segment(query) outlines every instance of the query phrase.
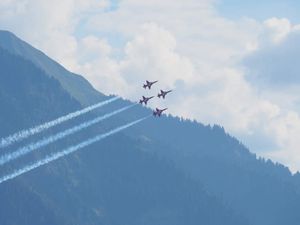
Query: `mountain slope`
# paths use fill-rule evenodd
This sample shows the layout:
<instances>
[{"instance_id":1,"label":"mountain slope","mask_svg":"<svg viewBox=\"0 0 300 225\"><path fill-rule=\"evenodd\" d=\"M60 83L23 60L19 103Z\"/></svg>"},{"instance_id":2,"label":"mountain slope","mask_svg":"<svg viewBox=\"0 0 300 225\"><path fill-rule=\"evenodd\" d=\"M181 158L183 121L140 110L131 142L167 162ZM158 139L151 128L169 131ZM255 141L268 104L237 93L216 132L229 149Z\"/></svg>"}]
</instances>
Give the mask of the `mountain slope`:
<instances>
[{"instance_id":1,"label":"mountain slope","mask_svg":"<svg viewBox=\"0 0 300 225\"><path fill-rule=\"evenodd\" d=\"M208 195L199 183L191 179L175 168L173 164L142 150L137 139L129 137L123 133L107 139L75 154L71 155L7 182L0 184L0 225L17 224L80 224L84 225L101 224L111 225L132 224L162 224L166 225L181 224L193 225L200 224L216 225L221 223L226 225L247 224L244 220L237 216L217 199ZM38 124L42 121L49 120L79 108L80 104L63 89L59 82L50 77L32 63L8 52L0 47L0 62L1 74L0 78L1 136L5 136L18 130ZM114 120L110 120L53 144L1 168L1 175L20 167L34 160L39 159L51 152L55 152L93 136L113 126ZM94 114L89 114L50 130L17 145L21 145L32 141L39 137L52 134L59 130L72 126L90 118L94 118ZM17 147L13 146L3 151L12 151ZM98 113L104 113L100 109Z\"/></svg>"},{"instance_id":2,"label":"mountain slope","mask_svg":"<svg viewBox=\"0 0 300 225\"><path fill-rule=\"evenodd\" d=\"M243 145L236 140L225 133L224 129L217 126L212 127L208 126L206 127L195 122L187 121L179 121L173 118L167 118L163 121L160 121L161 125L159 129L164 133L163 138L152 131L158 128L152 123L146 122L145 126L149 127L142 135L155 137L163 146L172 146L172 149L164 148L164 152L160 151L160 154L172 159L178 167L185 171L189 175L203 183L209 192L221 198L233 208L238 213L245 216L249 220L250 224L260 224L264 225L269 224L283 224L284 220L288 224L297 224L300 218L298 212L300 208L299 183L295 184L300 179L291 174L287 168L279 164L275 164L268 160L258 159L255 155L250 153ZM185 139L180 137L185 135Z\"/></svg>"},{"instance_id":3,"label":"mountain slope","mask_svg":"<svg viewBox=\"0 0 300 225\"><path fill-rule=\"evenodd\" d=\"M18 55L32 62L50 76L55 78L61 83L62 87L68 91L72 96L79 100L82 104L86 104L86 105L94 103L104 98L103 94L96 91L85 79L80 76L70 72L56 62L51 59L42 52L34 48L27 43L18 38L13 34L11 32L0 30L0 46L4 49L13 54Z\"/></svg>"},{"instance_id":4,"label":"mountain slope","mask_svg":"<svg viewBox=\"0 0 300 225\"><path fill-rule=\"evenodd\" d=\"M1 107L0 112L0 136L2 137L12 133L21 128L29 127L42 121L54 118L60 115L60 113L67 113L70 109L75 110L81 106L73 99L60 87L58 82L52 78L45 77L42 71L35 67L29 61L23 60L18 57L9 54L0 48L0 65L1 69L0 82L0 103ZM39 223L60 224L64 224L66 221L53 210L54 206L50 206L41 198L39 194L21 181L13 181L12 183L0 185L1 200L0 207L0 217L1 224L34 224ZM1 176L11 169L7 166L1 168ZM60 99L60 101L55 100Z\"/></svg>"}]
</instances>

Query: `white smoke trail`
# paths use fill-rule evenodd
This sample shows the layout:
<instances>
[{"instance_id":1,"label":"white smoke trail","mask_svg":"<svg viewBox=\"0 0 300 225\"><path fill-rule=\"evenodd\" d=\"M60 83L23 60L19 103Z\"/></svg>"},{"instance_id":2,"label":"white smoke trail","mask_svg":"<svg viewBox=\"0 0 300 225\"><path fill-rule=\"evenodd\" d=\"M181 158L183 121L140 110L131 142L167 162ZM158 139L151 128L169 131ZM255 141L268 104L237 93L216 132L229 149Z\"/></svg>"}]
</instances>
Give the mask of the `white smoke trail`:
<instances>
[{"instance_id":1,"label":"white smoke trail","mask_svg":"<svg viewBox=\"0 0 300 225\"><path fill-rule=\"evenodd\" d=\"M14 143L15 142L20 141L30 136L41 132L52 127L79 116L101 107L114 101L118 100L121 97L114 97L112 98L104 101L85 108L71 113L40 125L24 130L22 130L11 135L1 139L0 144L0 148L6 147Z\"/></svg>"},{"instance_id":2,"label":"white smoke trail","mask_svg":"<svg viewBox=\"0 0 300 225\"><path fill-rule=\"evenodd\" d=\"M26 146L20 148L16 151L11 153L6 154L0 157L0 165L6 164L7 163L24 155L42 147L52 143L61 139L65 138L65 137L80 131L102 121L131 108L138 104L134 104L132 105L126 106L122 108L98 117L92 120L83 123L63 131L49 137L43 139L35 143L32 143Z\"/></svg>"},{"instance_id":3,"label":"white smoke trail","mask_svg":"<svg viewBox=\"0 0 300 225\"><path fill-rule=\"evenodd\" d=\"M43 159L24 167L0 178L0 184L6 181L14 178L32 170L41 166L49 163L60 158L70 154L81 149L90 145L103 139L126 129L138 123L139 123L148 118L152 116L151 115L146 117L139 119L127 124L114 129L106 133L97 136L93 138L89 139L74 146L72 146L60 152L50 155Z\"/></svg>"}]
</instances>

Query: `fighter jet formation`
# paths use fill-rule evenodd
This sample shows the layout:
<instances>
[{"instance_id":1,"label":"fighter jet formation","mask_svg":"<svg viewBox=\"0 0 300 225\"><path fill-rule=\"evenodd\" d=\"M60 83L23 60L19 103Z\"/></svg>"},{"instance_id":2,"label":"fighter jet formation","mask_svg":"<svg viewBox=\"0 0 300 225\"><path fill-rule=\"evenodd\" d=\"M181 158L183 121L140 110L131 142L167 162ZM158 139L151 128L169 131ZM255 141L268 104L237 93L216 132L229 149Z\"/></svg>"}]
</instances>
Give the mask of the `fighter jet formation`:
<instances>
[{"instance_id":1,"label":"fighter jet formation","mask_svg":"<svg viewBox=\"0 0 300 225\"><path fill-rule=\"evenodd\" d=\"M9 163L34 151L40 150L41 148L74 134L80 132L113 116L123 112L137 105L138 103L133 103L121 108L109 112L103 115L100 115L92 119L83 121L82 123L69 128L65 128L57 133L51 134L33 142L19 146L16 150L11 152L7 151L0 154L0 166ZM17 177L32 170L75 152L85 148L94 143L102 140L105 138L129 128L153 116L156 117L161 117L163 113L167 108L160 109L156 107L150 115L149 115L122 125L106 132L84 140L76 144L70 146L55 153L50 153L45 157L26 165L21 168L0 176L0 184ZM33 127L18 131L6 137L0 138L0 150L35 135L39 134L56 126L97 109L120 99L120 97L113 97L79 110L67 114L50 121L48 121ZM148 97L143 96L139 103L146 105L150 99L154 98L154 96ZM146 81L143 87L150 90L152 85L159 81L152 82ZM161 91L157 94L158 98L162 97L164 99L170 91Z\"/></svg>"},{"instance_id":2,"label":"fighter jet formation","mask_svg":"<svg viewBox=\"0 0 300 225\"><path fill-rule=\"evenodd\" d=\"M156 117L160 117L164 111L166 111L168 108L161 109L157 108L153 111L153 116ZM148 88L150 90L153 84L157 83L159 81L153 81L153 82L146 80L145 84L143 84L143 88L146 89ZM148 101L153 98L154 98L154 96L148 97L142 96L142 100L141 98L138 103L147 105ZM160 91L157 96L159 98L165 99L166 95L171 92L173 91L171 90L165 91L161 90Z\"/></svg>"}]
</instances>

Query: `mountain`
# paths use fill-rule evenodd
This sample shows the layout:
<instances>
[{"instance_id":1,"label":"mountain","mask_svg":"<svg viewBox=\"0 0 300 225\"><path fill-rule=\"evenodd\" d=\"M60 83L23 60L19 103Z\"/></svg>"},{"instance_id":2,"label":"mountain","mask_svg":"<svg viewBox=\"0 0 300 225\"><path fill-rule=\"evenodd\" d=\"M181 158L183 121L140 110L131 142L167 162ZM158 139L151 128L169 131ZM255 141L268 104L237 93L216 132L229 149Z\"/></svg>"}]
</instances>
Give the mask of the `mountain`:
<instances>
[{"instance_id":1,"label":"mountain","mask_svg":"<svg viewBox=\"0 0 300 225\"><path fill-rule=\"evenodd\" d=\"M233 208L235 212L246 217L250 224L268 225L281 224L297 224L300 218L297 212L300 208L300 200L299 195L300 191L299 180L299 175L292 175L288 169L282 165L260 158L248 151L240 142L226 134L223 128L219 126L204 126L194 121L183 121L173 118L167 118L160 122L160 130L164 135L160 136L153 131L155 124L148 121L143 124L148 127L143 135L153 137L163 146L173 146L168 148L161 147L157 152L162 155L171 159L175 162L176 166L184 171L193 178L201 182L210 193L222 199ZM164 152L159 150L164 148Z\"/></svg>"},{"instance_id":2,"label":"mountain","mask_svg":"<svg viewBox=\"0 0 300 225\"><path fill-rule=\"evenodd\" d=\"M63 88L72 96L74 97L82 103L87 105L92 103L103 99L104 95L96 91L83 77L68 71L63 67L40 51L32 47L32 46L16 37L13 33L6 31L0 31L0 47L8 51L9 53L20 56L25 59L32 62L39 68L44 71L47 75L54 78L58 80Z\"/></svg>"},{"instance_id":3,"label":"mountain","mask_svg":"<svg viewBox=\"0 0 300 225\"><path fill-rule=\"evenodd\" d=\"M247 224L243 218L237 215L220 201L206 192L201 184L188 177L171 163L153 154L143 150L136 138L132 138L123 133L96 144L86 149L23 175L13 180L0 184L0 225L13 224L102 224L114 225L129 224L192 224ZM18 130L29 127L81 108L81 104L63 88L60 82L30 61L0 48L0 62L1 74L0 78L1 136L5 136ZM71 137L53 144L12 163L1 167L1 175L5 174L28 163L42 158L50 152L55 152L86 139L114 126L115 120L110 120ZM50 130L17 145L21 146L44 136L52 134L94 117L92 113ZM16 147L14 146L4 150L6 152L13 151ZM125 123L125 119L119 118L120 122ZM104 113L104 111L98 110L97 114ZM122 101L118 104L127 104Z\"/></svg>"},{"instance_id":4,"label":"mountain","mask_svg":"<svg viewBox=\"0 0 300 225\"><path fill-rule=\"evenodd\" d=\"M203 224L298 225L300 220L300 174L292 175L285 166L260 158L253 154L240 142L225 132L224 128L217 126L206 126L196 121L192 121L170 116L165 116L160 119L150 119L137 126L77 153L38 169L9 182L0 185L0 194L1 198L0 209L3 224L19 224L26 220L28 225L43 221L43 224L190 224ZM107 97L97 91L83 78L68 71L42 53L10 33L3 30L0 34L0 48L1 52L0 67L1 75L0 92L1 120L0 135L4 136L16 131L57 117L86 105L94 103ZM56 143L15 163L11 166L2 170L7 171L43 156L48 152L53 152L78 142L110 128L151 113L148 109L138 106L124 113L86 131ZM129 101L121 100L101 109L49 131L42 135L52 133L130 103Z\"/></svg>"}]
</instances>

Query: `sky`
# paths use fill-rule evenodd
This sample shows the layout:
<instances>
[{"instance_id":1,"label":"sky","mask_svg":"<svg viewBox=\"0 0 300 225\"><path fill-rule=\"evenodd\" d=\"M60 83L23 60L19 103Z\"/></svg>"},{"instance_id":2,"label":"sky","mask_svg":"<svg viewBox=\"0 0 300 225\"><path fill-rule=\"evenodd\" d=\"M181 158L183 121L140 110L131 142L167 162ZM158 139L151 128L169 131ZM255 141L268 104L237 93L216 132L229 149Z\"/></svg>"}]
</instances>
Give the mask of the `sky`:
<instances>
[{"instance_id":1,"label":"sky","mask_svg":"<svg viewBox=\"0 0 300 225\"><path fill-rule=\"evenodd\" d=\"M168 107L171 114L185 118L195 119L205 124L218 124L224 127L226 131L240 140L256 154L287 165L293 171L300 170L300 140L297 136L300 132L300 65L298 61L300 54L300 18L300 0L262 0L258 3L248 0L106 0L0 0L0 29L9 30L39 49L72 71L82 75L91 82L96 89L107 94L117 94L135 101L146 92L140 87L144 80L159 80L159 85L149 94L156 94L158 88L175 90L165 101L153 101L151 106Z\"/></svg>"},{"instance_id":2,"label":"sky","mask_svg":"<svg viewBox=\"0 0 300 225\"><path fill-rule=\"evenodd\" d=\"M218 12L223 16L235 20L244 17L254 18L261 21L274 17L283 18L287 18L293 23L300 23L299 8L300 10L300 1L296 0L263 0L258 2L251 0L219 0L216 5Z\"/></svg>"}]
</instances>

